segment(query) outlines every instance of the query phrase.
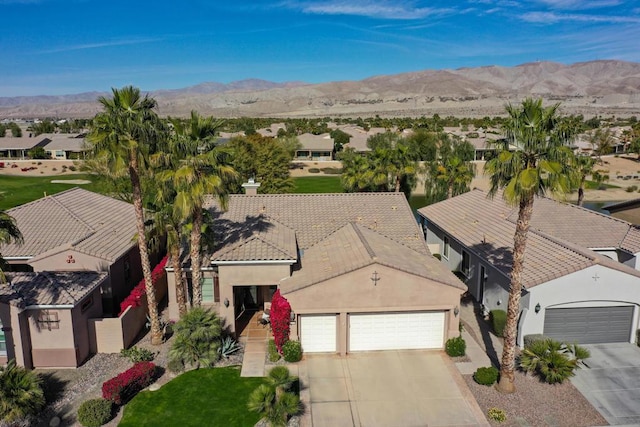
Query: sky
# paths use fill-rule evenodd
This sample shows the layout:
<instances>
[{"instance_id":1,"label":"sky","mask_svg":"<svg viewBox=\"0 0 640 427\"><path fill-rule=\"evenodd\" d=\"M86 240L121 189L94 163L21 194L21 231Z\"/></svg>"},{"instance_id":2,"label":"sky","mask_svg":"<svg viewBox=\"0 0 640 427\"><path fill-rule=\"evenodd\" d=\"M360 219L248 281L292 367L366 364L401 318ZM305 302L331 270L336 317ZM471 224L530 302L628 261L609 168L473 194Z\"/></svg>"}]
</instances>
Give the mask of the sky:
<instances>
[{"instance_id":1,"label":"sky","mask_svg":"<svg viewBox=\"0 0 640 427\"><path fill-rule=\"evenodd\" d=\"M611 59L640 62L640 0L398 0L310 0L306 1L212 0L155 1L115 0L0 0L0 96L56 95L100 91L131 84L145 90L180 88L212 81L224 83L251 78L280 82L301 81L312 83L345 80L358 80L377 75L436 69L450 69L491 65L512 66L542 60L568 64L590 60Z\"/></svg>"}]
</instances>

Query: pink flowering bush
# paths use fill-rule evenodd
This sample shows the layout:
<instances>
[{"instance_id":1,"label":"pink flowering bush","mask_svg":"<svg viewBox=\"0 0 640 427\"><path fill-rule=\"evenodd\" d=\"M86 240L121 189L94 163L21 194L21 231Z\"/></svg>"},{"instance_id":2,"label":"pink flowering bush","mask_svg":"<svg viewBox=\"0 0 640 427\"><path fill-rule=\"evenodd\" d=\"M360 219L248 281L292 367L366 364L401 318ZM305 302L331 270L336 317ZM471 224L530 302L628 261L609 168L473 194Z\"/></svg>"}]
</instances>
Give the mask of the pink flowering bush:
<instances>
[{"instance_id":1,"label":"pink flowering bush","mask_svg":"<svg viewBox=\"0 0 640 427\"><path fill-rule=\"evenodd\" d=\"M129 295L121 302L119 317L129 307L135 308L142 305L141 301L142 297L146 295L144 277L133 289ZM154 287L158 281L163 277L165 273L164 268L167 262L168 256L165 256L154 268L151 274Z\"/></svg>"},{"instance_id":2,"label":"pink flowering bush","mask_svg":"<svg viewBox=\"0 0 640 427\"><path fill-rule=\"evenodd\" d=\"M102 395L104 399L111 401L119 405L125 402L153 382L156 370L156 365L151 362L138 362L131 368L121 373L115 377L103 383L102 388Z\"/></svg>"},{"instance_id":3,"label":"pink flowering bush","mask_svg":"<svg viewBox=\"0 0 640 427\"><path fill-rule=\"evenodd\" d=\"M286 298L282 297L278 289L274 294L271 303L270 316L270 320L275 343L279 353L282 354L282 346L289 340L291 307Z\"/></svg>"}]
</instances>

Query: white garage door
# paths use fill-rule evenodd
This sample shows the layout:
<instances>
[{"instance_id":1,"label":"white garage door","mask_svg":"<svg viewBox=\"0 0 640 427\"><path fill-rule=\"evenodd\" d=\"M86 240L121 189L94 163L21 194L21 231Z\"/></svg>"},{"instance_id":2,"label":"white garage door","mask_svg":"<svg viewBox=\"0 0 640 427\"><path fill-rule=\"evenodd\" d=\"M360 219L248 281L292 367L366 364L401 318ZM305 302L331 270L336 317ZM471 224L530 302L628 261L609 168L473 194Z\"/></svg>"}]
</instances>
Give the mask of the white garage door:
<instances>
[{"instance_id":1,"label":"white garage door","mask_svg":"<svg viewBox=\"0 0 640 427\"><path fill-rule=\"evenodd\" d=\"M444 312L416 312L410 313L355 314L349 316L350 327L349 332L349 351L385 350L404 349L419 349L442 348L444 337Z\"/></svg>"},{"instance_id":2,"label":"white garage door","mask_svg":"<svg viewBox=\"0 0 640 427\"><path fill-rule=\"evenodd\" d=\"M300 318L300 331L302 348L304 352L336 352L336 315L302 315Z\"/></svg>"}]
</instances>

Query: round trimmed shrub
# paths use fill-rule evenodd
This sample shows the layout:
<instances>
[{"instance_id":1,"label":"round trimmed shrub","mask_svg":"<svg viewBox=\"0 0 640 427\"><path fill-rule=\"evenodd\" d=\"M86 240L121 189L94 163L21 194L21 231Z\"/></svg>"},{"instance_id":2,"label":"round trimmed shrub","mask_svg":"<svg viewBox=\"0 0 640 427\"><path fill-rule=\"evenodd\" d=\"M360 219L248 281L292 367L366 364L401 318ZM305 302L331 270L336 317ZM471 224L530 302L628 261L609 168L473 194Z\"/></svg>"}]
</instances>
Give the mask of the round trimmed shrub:
<instances>
[{"instance_id":1,"label":"round trimmed shrub","mask_svg":"<svg viewBox=\"0 0 640 427\"><path fill-rule=\"evenodd\" d=\"M112 419L112 402L102 398L92 399L83 402L78 409L77 418L80 424L86 427L100 427Z\"/></svg>"},{"instance_id":2,"label":"round trimmed shrub","mask_svg":"<svg viewBox=\"0 0 640 427\"><path fill-rule=\"evenodd\" d=\"M499 372L497 368L491 366L489 367L482 367L477 369L473 376L475 382L482 385L490 386L494 384L498 380Z\"/></svg>"},{"instance_id":3,"label":"round trimmed shrub","mask_svg":"<svg viewBox=\"0 0 640 427\"><path fill-rule=\"evenodd\" d=\"M462 337L459 336L454 338L449 339L446 343L445 348L446 353L451 357L455 357L464 356L466 351L466 343Z\"/></svg>"},{"instance_id":4,"label":"round trimmed shrub","mask_svg":"<svg viewBox=\"0 0 640 427\"><path fill-rule=\"evenodd\" d=\"M309 168L308 171L310 173L320 173L320 169L318 168Z\"/></svg>"},{"instance_id":5,"label":"round trimmed shrub","mask_svg":"<svg viewBox=\"0 0 640 427\"><path fill-rule=\"evenodd\" d=\"M300 341L288 340L283 346L282 350L285 361L290 362L297 362L301 360L302 356L302 350Z\"/></svg>"}]
</instances>

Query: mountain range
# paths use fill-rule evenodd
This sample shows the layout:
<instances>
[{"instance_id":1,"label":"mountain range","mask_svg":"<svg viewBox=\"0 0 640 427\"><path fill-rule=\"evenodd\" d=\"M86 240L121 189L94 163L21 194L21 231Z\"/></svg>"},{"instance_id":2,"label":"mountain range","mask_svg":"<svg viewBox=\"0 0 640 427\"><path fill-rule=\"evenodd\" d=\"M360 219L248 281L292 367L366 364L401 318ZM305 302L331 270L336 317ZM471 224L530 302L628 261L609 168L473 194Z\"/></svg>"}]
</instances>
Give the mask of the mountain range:
<instances>
[{"instance_id":1,"label":"mountain range","mask_svg":"<svg viewBox=\"0 0 640 427\"><path fill-rule=\"evenodd\" d=\"M298 82L277 83L258 79L245 80L228 83L208 82L180 89L163 89L149 92L158 102L158 111L160 115L185 116L194 109L203 114L221 117L258 116L281 117L365 116L377 114L384 116L410 116L431 115L480 116L502 114L506 102L517 103L526 96L542 97L549 102L561 102L564 113L591 115L640 115L640 63L611 60L600 60L567 65L551 62L534 62L511 67L490 66L449 70L427 70L400 74L375 76L359 81L341 81L317 84ZM79 94L56 96L0 97L0 118L62 117L69 118L91 117L101 109L96 97L109 93L88 92Z\"/></svg>"}]
</instances>

